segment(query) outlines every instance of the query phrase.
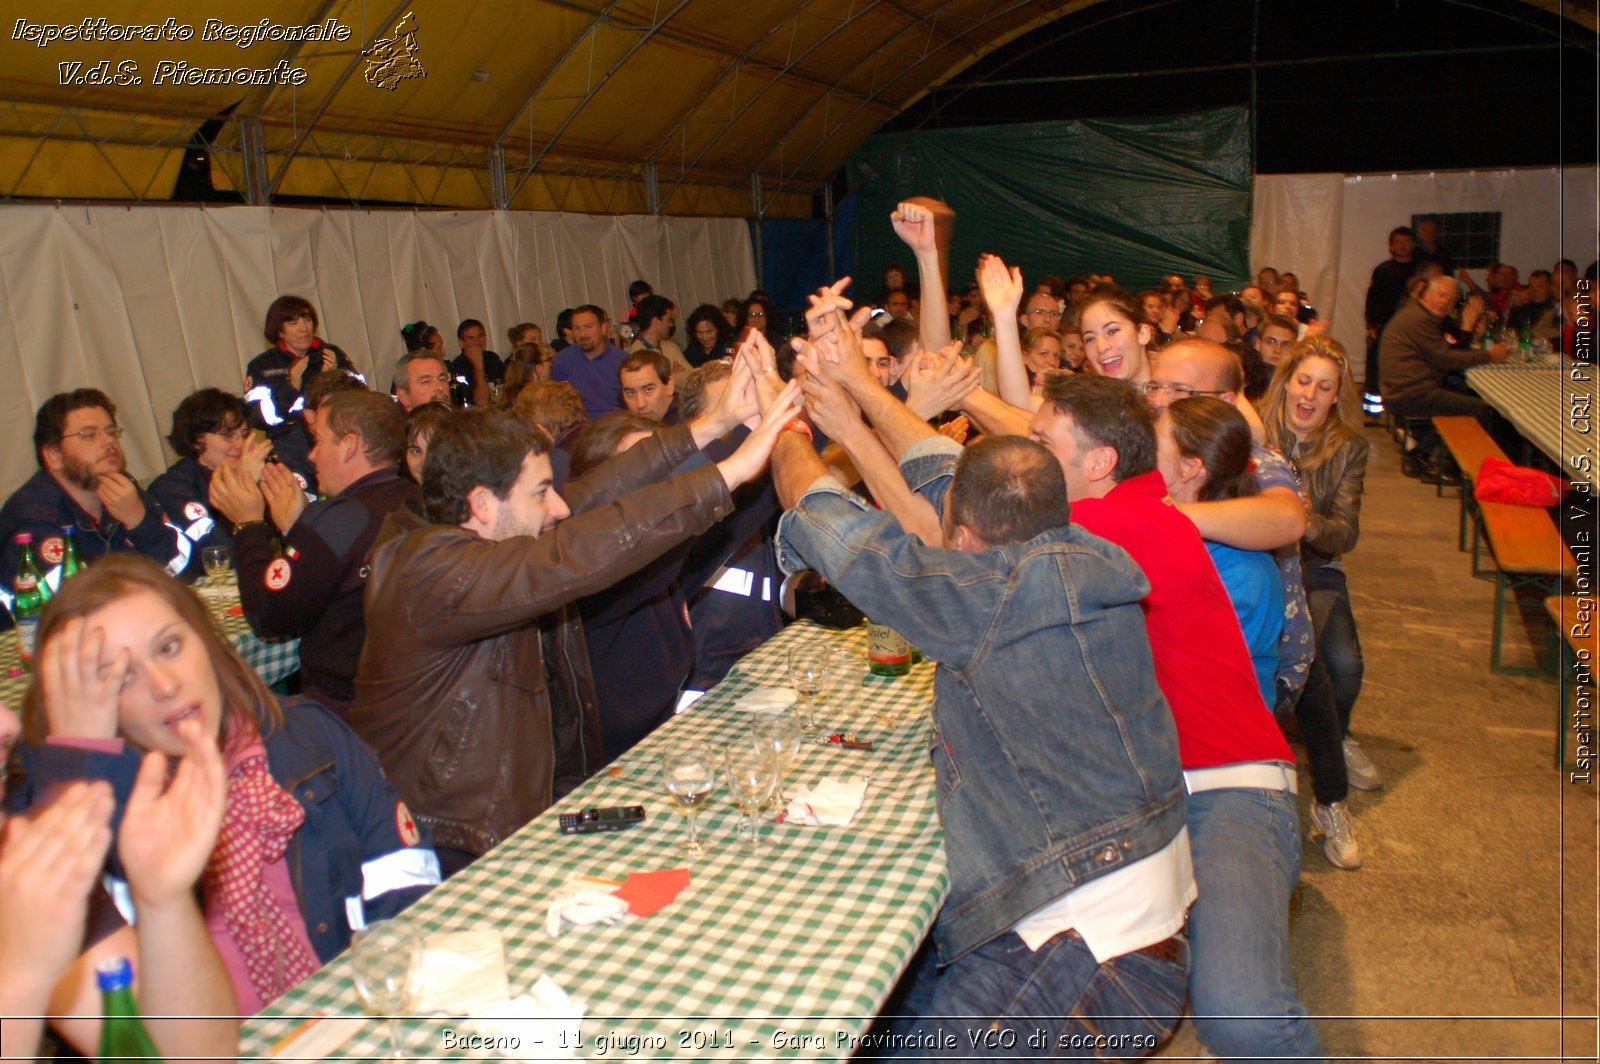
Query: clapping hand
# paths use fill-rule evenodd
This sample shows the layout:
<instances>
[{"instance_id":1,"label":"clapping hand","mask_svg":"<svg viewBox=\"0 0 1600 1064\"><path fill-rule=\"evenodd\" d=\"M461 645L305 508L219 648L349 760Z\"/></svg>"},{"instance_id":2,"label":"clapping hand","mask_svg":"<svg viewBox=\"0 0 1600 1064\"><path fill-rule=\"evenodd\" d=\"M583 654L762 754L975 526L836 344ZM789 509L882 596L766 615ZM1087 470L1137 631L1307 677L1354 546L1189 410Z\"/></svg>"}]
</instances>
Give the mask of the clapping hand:
<instances>
[{"instance_id":1,"label":"clapping hand","mask_svg":"<svg viewBox=\"0 0 1600 1064\"><path fill-rule=\"evenodd\" d=\"M281 464L269 463L263 467L259 487L271 514L272 524L281 532L288 532L308 504L306 496L294 474Z\"/></svg>"},{"instance_id":2,"label":"clapping hand","mask_svg":"<svg viewBox=\"0 0 1600 1064\"><path fill-rule=\"evenodd\" d=\"M213 509L237 525L252 521L264 520L266 510L266 501L258 484L243 471L235 469L224 463L214 470L209 488L208 497Z\"/></svg>"},{"instance_id":3,"label":"clapping hand","mask_svg":"<svg viewBox=\"0 0 1600 1064\"><path fill-rule=\"evenodd\" d=\"M111 839L110 819L115 805L108 783L77 781L66 787L49 805L28 815L9 818L0 841L0 970L8 981L27 982L26 996L36 998L40 1007L62 974L78 955L83 941L89 893L100 874Z\"/></svg>"},{"instance_id":4,"label":"clapping hand","mask_svg":"<svg viewBox=\"0 0 1600 1064\"><path fill-rule=\"evenodd\" d=\"M935 417L959 405L981 382L981 368L974 362L960 357L960 343L953 343L939 352L923 352L915 358L905 377L908 407L925 419Z\"/></svg>"},{"instance_id":5,"label":"clapping hand","mask_svg":"<svg viewBox=\"0 0 1600 1064\"><path fill-rule=\"evenodd\" d=\"M851 278L846 276L808 296L808 308L805 315L808 338L815 343L835 328L834 310L850 311L854 305L852 301L842 295L843 290L851 284Z\"/></svg>"},{"instance_id":6,"label":"clapping hand","mask_svg":"<svg viewBox=\"0 0 1600 1064\"><path fill-rule=\"evenodd\" d=\"M140 910L184 899L202 873L214 849L227 801L225 766L215 738L205 736L199 720L191 719L179 723L178 733L186 748L169 783L167 779L167 755L153 750L145 755L128 800L118 836L118 851L132 893Z\"/></svg>"},{"instance_id":7,"label":"clapping hand","mask_svg":"<svg viewBox=\"0 0 1600 1064\"><path fill-rule=\"evenodd\" d=\"M260 480L265 466L273 448L273 442L264 435L247 440L239 458L230 464L237 473L248 483L254 484Z\"/></svg>"},{"instance_id":8,"label":"clapping hand","mask_svg":"<svg viewBox=\"0 0 1600 1064\"><path fill-rule=\"evenodd\" d=\"M809 345L797 350L797 360L806 371L799 380L810 420L827 436L845 445L866 427L859 406L828 374L821 371L816 350Z\"/></svg>"}]
</instances>

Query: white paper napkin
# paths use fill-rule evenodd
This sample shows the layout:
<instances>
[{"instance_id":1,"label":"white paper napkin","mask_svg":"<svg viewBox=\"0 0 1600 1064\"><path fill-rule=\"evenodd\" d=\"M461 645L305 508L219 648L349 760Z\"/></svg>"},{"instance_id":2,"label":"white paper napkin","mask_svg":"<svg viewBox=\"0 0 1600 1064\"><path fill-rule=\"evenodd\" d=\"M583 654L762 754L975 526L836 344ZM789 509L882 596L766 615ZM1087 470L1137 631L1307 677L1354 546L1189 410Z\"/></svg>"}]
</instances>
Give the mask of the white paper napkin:
<instances>
[{"instance_id":1,"label":"white paper napkin","mask_svg":"<svg viewBox=\"0 0 1600 1064\"><path fill-rule=\"evenodd\" d=\"M767 686L754 689L743 696L730 708L737 712L772 714L780 713L792 706L798 699L798 693L792 688L780 686Z\"/></svg>"},{"instance_id":2,"label":"white paper napkin","mask_svg":"<svg viewBox=\"0 0 1600 1064\"><path fill-rule=\"evenodd\" d=\"M423 959L424 981L418 1008L422 1013L437 1012L460 1016L473 1014L476 1009L502 1001L509 997L509 986L504 963L502 938L497 930L475 930L463 932L431 934L425 938Z\"/></svg>"},{"instance_id":3,"label":"white paper napkin","mask_svg":"<svg viewBox=\"0 0 1600 1064\"><path fill-rule=\"evenodd\" d=\"M572 1000L548 975L541 975L527 994L493 1003L473 1013L472 1017L477 1033L496 1041L496 1051L509 1059L522 1060L572 1059L577 1057L576 1049L581 1043L581 1022L585 1014L585 1005Z\"/></svg>"},{"instance_id":4,"label":"white paper napkin","mask_svg":"<svg viewBox=\"0 0 1600 1064\"><path fill-rule=\"evenodd\" d=\"M863 803L869 780L867 776L841 781L826 777L814 787L796 786L792 791L792 796L787 806L785 822L809 826L844 826L850 824Z\"/></svg>"}]
</instances>

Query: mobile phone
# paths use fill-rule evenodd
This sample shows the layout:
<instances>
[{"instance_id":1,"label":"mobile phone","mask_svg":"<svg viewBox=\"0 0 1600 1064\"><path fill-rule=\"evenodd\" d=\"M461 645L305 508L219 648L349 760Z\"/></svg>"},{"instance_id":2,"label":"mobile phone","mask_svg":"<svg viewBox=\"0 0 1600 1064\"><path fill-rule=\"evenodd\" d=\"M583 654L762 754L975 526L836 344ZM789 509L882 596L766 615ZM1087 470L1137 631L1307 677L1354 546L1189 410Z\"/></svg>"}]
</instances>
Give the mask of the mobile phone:
<instances>
[{"instance_id":1,"label":"mobile phone","mask_svg":"<svg viewBox=\"0 0 1600 1064\"><path fill-rule=\"evenodd\" d=\"M622 830L644 821L646 817L644 806L639 805L631 806L592 808L573 813L559 814L560 833L567 834L591 833Z\"/></svg>"}]
</instances>

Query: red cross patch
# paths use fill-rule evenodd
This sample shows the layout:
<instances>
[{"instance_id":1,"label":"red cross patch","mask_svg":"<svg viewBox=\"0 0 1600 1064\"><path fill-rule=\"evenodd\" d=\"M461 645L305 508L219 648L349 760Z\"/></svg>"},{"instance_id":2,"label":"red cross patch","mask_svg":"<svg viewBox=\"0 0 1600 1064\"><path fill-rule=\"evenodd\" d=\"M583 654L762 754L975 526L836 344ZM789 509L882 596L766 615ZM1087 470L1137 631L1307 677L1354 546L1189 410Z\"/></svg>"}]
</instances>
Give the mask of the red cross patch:
<instances>
[{"instance_id":1,"label":"red cross patch","mask_svg":"<svg viewBox=\"0 0 1600 1064\"><path fill-rule=\"evenodd\" d=\"M297 472L293 472L293 477L302 491L308 491L309 487L305 477Z\"/></svg>"},{"instance_id":2,"label":"red cross patch","mask_svg":"<svg viewBox=\"0 0 1600 1064\"><path fill-rule=\"evenodd\" d=\"M40 546L40 555L43 561L51 565L60 564L64 555L64 546L63 539L57 535L44 539Z\"/></svg>"},{"instance_id":3,"label":"red cross patch","mask_svg":"<svg viewBox=\"0 0 1600 1064\"><path fill-rule=\"evenodd\" d=\"M395 809L395 821L398 834L402 842L407 846L416 846L421 840L420 832L408 809L403 801L397 801Z\"/></svg>"},{"instance_id":4,"label":"red cross patch","mask_svg":"<svg viewBox=\"0 0 1600 1064\"><path fill-rule=\"evenodd\" d=\"M184 505L184 515L187 520L192 521L196 521L208 516L208 512L204 506L196 501L190 501Z\"/></svg>"},{"instance_id":5,"label":"red cross patch","mask_svg":"<svg viewBox=\"0 0 1600 1064\"><path fill-rule=\"evenodd\" d=\"M271 562L264 573L264 584L269 590L274 591L280 590L289 584L292 574L290 563L286 557L278 557Z\"/></svg>"}]
</instances>

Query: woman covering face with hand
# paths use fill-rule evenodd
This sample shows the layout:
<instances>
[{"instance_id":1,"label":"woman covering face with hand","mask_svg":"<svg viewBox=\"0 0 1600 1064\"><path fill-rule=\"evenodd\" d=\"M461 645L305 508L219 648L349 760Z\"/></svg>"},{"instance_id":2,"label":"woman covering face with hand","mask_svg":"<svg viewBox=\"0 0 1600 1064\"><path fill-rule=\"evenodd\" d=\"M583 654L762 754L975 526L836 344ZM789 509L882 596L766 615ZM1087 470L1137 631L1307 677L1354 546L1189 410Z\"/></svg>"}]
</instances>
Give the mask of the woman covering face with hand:
<instances>
[{"instance_id":1,"label":"woman covering face with hand","mask_svg":"<svg viewBox=\"0 0 1600 1064\"><path fill-rule=\"evenodd\" d=\"M390 917L438 882L438 865L427 839L367 751L343 722L309 700L281 706L215 627L201 600L142 558L118 554L69 580L47 607L38 632L39 666L25 704L25 729L39 750L30 783L36 796L61 779L109 779L121 804L127 801L140 756L148 752L184 759L187 749L182 732L195 726L225 764L228 808L202 877L206 929L223 962L243 1015L256 1012L347 946L354 920Z\"/></svg>"}]
</instances>

